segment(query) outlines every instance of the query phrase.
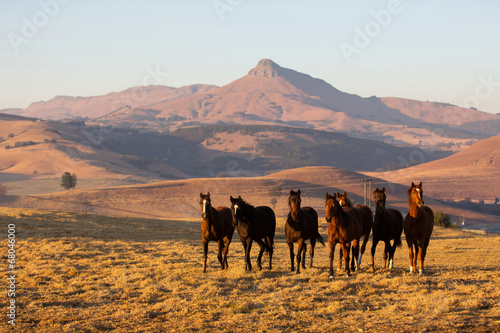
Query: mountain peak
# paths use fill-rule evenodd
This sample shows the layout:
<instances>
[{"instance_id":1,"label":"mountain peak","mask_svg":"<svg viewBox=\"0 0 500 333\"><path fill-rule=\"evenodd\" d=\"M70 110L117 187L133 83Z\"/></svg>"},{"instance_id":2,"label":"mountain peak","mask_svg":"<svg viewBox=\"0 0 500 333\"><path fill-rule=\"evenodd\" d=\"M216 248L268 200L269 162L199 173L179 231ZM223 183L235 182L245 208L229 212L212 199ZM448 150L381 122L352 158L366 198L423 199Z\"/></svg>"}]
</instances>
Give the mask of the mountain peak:
<instances>
[{"instance_id":1,"label":"mountain peak","mask_svg":"<svg viewBox=\"0 0 500 333\"><path fill-rule=\"evenodd\" d=\"M250 70L248 74L249 77L257 76L269 78L276 77L280 75L283 70L284 69L270 59L263 59L261 60L260 60L256 67Z\"/></svg>"}]
</instances>

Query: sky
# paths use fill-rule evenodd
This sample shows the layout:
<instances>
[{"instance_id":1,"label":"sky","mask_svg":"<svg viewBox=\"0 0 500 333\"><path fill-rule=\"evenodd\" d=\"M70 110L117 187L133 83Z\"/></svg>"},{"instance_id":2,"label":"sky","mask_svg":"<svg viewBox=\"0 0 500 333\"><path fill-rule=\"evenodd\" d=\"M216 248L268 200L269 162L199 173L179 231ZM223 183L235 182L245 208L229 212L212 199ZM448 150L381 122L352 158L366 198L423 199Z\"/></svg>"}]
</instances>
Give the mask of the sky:
<instances>
[{"instance_id":1,"label":"sky","mask_svg":"<svg viewBox=\"0 0 500 333\"><path fill-rule=\"evenodd\" d=\"M271 59L280 65L322 79L342 91L366 97L396 97L448 103L494 113L500 113L500 1L426 0L345 1L323 0L165 0L161 1L97 0L0 0L0 108L26 108L29 104L61 95L78 96L102 95L135 86L159 84L175 87L198 83L225 85L245 75L263 58Z\"/></svg>"}]
</instances>

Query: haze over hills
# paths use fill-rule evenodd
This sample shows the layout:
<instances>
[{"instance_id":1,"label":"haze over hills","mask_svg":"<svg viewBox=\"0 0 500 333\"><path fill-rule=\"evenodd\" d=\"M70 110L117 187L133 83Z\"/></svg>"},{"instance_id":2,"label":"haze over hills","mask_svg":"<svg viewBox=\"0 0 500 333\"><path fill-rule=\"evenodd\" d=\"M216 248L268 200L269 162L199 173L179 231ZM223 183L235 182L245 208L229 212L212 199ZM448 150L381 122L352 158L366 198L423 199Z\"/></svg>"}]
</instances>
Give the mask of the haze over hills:
<instances>
[{"instance_id":1,"label":"haze over hills","mask_svg":"<svg viewBox=\"0 0 500 333\"><path fill-rule=\"evenodd\" d=\"M216 87L212 85L207 85L197 84L183 87L176 88L159 85L133 87L120 92L115 92L100 96L84 97L58 96L46 102L42 101L33 103L24 110L17 109L1 110L7 113L12 113L28 117L34 117L44 119L60 120L77 117L94 119L110 115L123 109L146 108L151 105L179 98L193 94L204 93Z\"/></svg>"},{"instance_id":2,"label":"haze over hills","mask_svg":"<svg viewBox=\"0 0 500 333\"><path fill-rule=\"evenodd\" d=\"M58 119L76 117L88 118L97 124L160 130L207 124L257 124L286 125L332 131L338 131L359 137L370 138L399 145L409 145L435 149L437 144L461 147L468 141L500 133L500 116L471 109L467 109L447 104L415 101L398 98L365 98L340 91L324 81L296 71L282 67L268 59L262 59L248 74L222 87L206 85L194 85L176 89L160 86L134 87L122 92L93 97L57 97L49 101L35 103L22 112L10 111L18 114L45 119Z\"/></svg>"}]
</instances>

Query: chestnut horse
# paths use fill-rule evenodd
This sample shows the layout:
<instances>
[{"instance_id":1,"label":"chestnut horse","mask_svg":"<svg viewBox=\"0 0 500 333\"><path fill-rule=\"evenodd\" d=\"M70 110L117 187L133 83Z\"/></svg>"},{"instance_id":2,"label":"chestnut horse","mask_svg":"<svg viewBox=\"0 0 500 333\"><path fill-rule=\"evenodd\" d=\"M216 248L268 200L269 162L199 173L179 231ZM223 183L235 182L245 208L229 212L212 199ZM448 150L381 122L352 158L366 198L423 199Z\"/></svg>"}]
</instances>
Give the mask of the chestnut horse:
<instances>
[{"instance_id":1,"label":"chestnut horse","mask_svg":"<svg viewBox=\"0 0 500 333\"><path fill-rule=\"evenodd\" d=\"M289 203L290 209L285 226L285 233L290 253L291 267L292 272L295 270L294 265L294 260L293 243L297 242L298 246L297 259L297 274L300 274L301 256L302 252L302 266L305 270L306 240L310 240L310 258L311 256L310 268L313 264L314 250L317 239L324 247L325 245L324 240L318 232L318 214L312 207L301 207L300 189L296 192L290 191Z\"/></svg>"},{"instance_id":2,"label":"chestnut horse","mask_svg":"<svg viewBox=\"0 0 500 333\"><path fill-rule=\"evenodd\" d=\"M203 248L203 272L206 273L206 267L209 241L216 241L218 244L218 259L221 264L221 269L228 269L227 255L234 231L231 218L231 210L227 207L218 206L214 209L211 205L210 193L209 192L205 195L200 192L200 204L202 215L201 231Z\"/></svg>"},{"instance_id":3,"label":"chestnut horse","mask_svg":"<svg viewBox=\"0 0 500 333\"><path fill-rule=\"evenodd\" d=\"M428 207L424 205L422 185L422 181L418 186L412 182L411 186L407 191L409 199L409 211L404 222L404 230L406 237L407 244L409 248L410 268L410 273L416 272L417 256L420 261L419 275L423 275L425 257L431 234L433 230L434 218L433 211Z\"/></svg>"},{"instance_id":4,"label":"chestnut horse","mask_svg":"<svg viewBox=\"0 0 500 333\"><path fill-rule=\"evenodd\" d=\"M373 219L373 214L371 210L367 205L354 205L354 207L354 208L359 210L362 216L363 228L363 242L360 250L359 245L359 240L354 240L352 246L352 251L351 270L355 271L355 270L360 268L361 262L362 257L365 252L367 243L369 239L370 233L372 229ZM346 192L342 195L337 191L336 197L341 207L353 207L353 205L351 201L348 197ZM342 250L339 254L339 270L341 269L342 263Z\"/></svg>"},{"instance_id":5,"label":"chestnut horse","mask_svg":"<svg viewBox=\"0 0 500 333\"><path fill-rule=\"evenodd\" d=\"M375 216L373 226L373 235L371 253L371 270L375 272L374 261L376 247L379 241L383 241L385 244L384 257L384 269L386 268L387 260L389 260L389 269L393 269L394 259L394 254L397 247L401 247L401 236L403 228L403 218L401 213L397 210L385 207L386 205L386 191L384 186L382 190L376 189L373 193L375 201ZM393 240L393 245L391 245L391 240Z\"/></svg>"},{"instance_id":6,"label":"chestnut horse","mask_svg":"<svg viewBox=\"0 0 500 333\"><path fill-rule=\"evenodd\" d=\"M231 206L231 210L233 225L237 229L244 248L245 256L246 270L251 270L252 266L250 260L250 253L252 245L252 241L256 241L260 245L260 250L257 261L258 267L262 270L261 261L264 250L269 252L269 269L272 269L272 260L274 241L276 226L276 220L274 211L269 207L265 206L255 207L245 202L240 196L236 199L230 196ZM266 242L262 241L265 237Z\"/></svg>"},{"instance_id":7,"label":"chestnut horse","mask_svg":"<svg viewBox=\"0 0 500 333\"><path fill-rule=\"evenodd\" d=\"M336 244L340 242L343 252L347 274L350 277L349 260L349 255L351 244L356 239L359 245L359 240L363 234L363 229L362 214L358 209L351 207L341 207L336 198L326 193L326 200L325 204L326 216L326 221L329 223L328 228L328 233L330 249L329 259L330 261L329 277L333 280L333 266L334 252Z\"/></svg>"}]
</instances>

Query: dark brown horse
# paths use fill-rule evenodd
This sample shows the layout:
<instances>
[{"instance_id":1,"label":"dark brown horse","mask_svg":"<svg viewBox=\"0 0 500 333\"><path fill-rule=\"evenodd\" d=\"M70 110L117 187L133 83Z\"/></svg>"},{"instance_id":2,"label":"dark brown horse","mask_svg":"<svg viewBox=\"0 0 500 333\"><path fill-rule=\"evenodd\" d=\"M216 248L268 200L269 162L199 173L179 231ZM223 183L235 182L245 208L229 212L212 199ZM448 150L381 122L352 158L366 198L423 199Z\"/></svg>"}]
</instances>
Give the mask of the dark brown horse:
<instances>
[{"instance_id":1,"label":"dark brown horse","mask_svg":"<svg viewBox=\"0 0 500 333\"><path fill-rule=\"evenodd\" d=\"M256 241L260 245L260 250L257 261L258 267L262 270L261 261L264 251L269 251L269 269L272 269L272 260L274 243L274 239L276 227L276 220L274 212L270 207L265 206L255 207L245 202L240 196L236 199L230 196L231 205L231 209L233 224L237 229L244 248L245 256L246 270L251 270L252 266L250 260L250 253L252 245L252 241Z\"/></svg>"},{"instance_id":2,"label":"dark brown horse","mask_svg":"<svg viewBox=\"0 0 500 333\"><path fill-rule=\"evenodd\" d=\"M409 248L410 268L410 273L416 272L417 256L420 261L419 275L423 275L425 257L431 234L433 230L434 218L433 211L428 207L424 205L422 185L422 181L418 186L412 182L411 186L407 191L409 199L409 211L404 222L404 231L406 236L406 240Z\"/></svg>"},{"instance_id":3,"label":"dark brown horse","mask_svg":"<svg viewBox=\"0 0 500 333\"><path fill-rule=\"evenodd\" d=\"M291 271L294 272L294 258L293 243L297 242L298 246L297 259L297 274L301 273L300 272L301 258L302 260L302 267L305 268L306 240L310 240L310 258L311 256L310 268L313 264L314 250L317 239L325 247L324 240L318 232L318 214L312 207L301 207L300 189L296 192L290 191L289 203L290 209L285 226L285 233L290 253L291 267Z\"/></svg>"},{"instance_id":4,"label":"dark brown horse","mask_svg":"<svg viewBox=\"0 0 500 333\"><path fill-rule=\"evenodd\" d=\"M368 242L373 222L373 214L371 210L367 205L359 205L354 205L354 208L359 210L361 214L362 218L363 226L363 242L361 248L359 246L359 240L354 240L352 245L352 249L351 270L355 271L355 270L360 268L362 256L365 253L367 241ZM352 201L348 197L345 191L343 195L337 192L336 197L341 207L353 207ZM342 263L342 257L343 255L341 251L339 254L339 270L341 269Z\"/></svg>"},{"instance_id":5,"label":"dark brown horse","mask_svg":"<svg viewBox=\"0 0 500 333\"><path fill-rule=\"evenodd\" d=\"M349 260L349 255L351 243L356 239L359 245L359 240L363 233L363 227L362 216L359 210L352 207L346 207L342 208L335 197L326 193L326 200L325 204L326 216L326 220L329 224L328 228L328 232L330 249L330 253L329 257L330 261L330 266L329 273L330 279L333 279L333 266L334 252L336 244L340 242L343 252L347 274L350 277Z\"/></svg>"},{"instance_id":6,"label":"dark brown horse","mask_svg":"<svg viewBox=\"0 0 500 333\"><path fill-rule=\"evenodd\" d=\"M386 208L386 199L385 186L382 190L376 189L373 193L375 201L375 206L376 208L373 226L373 232L371 254L371 270L375 272L374 261L376 247L379 241L383 241L385 244L384 257L384 269L386 268L387 260L389 260L389 269L393 269L394 259L394 254L397 247L401 247L401 236L403 228L403 218L401 213L394 209ZM393 245L391 245L391 240L393 240Z\"/></svg>"},{"instance_id":7,"label":"dark brown horse","mask_svg":"<svg viewBox=\"0 0 500 333\"><path fill-rule=\"evenodd\" d=\"M218 259L221 264L222 269L228 269L227 255L234 231L234 226L232 225L231 210L227 207L218 206L214 209L211 205L210 193L209 192L205 195L200 192L200 204L202 216L201 232L203 248L203 272L206 273L206 267L209 241L216 241L218 244Z\"/></svg>"}]
</instances>

